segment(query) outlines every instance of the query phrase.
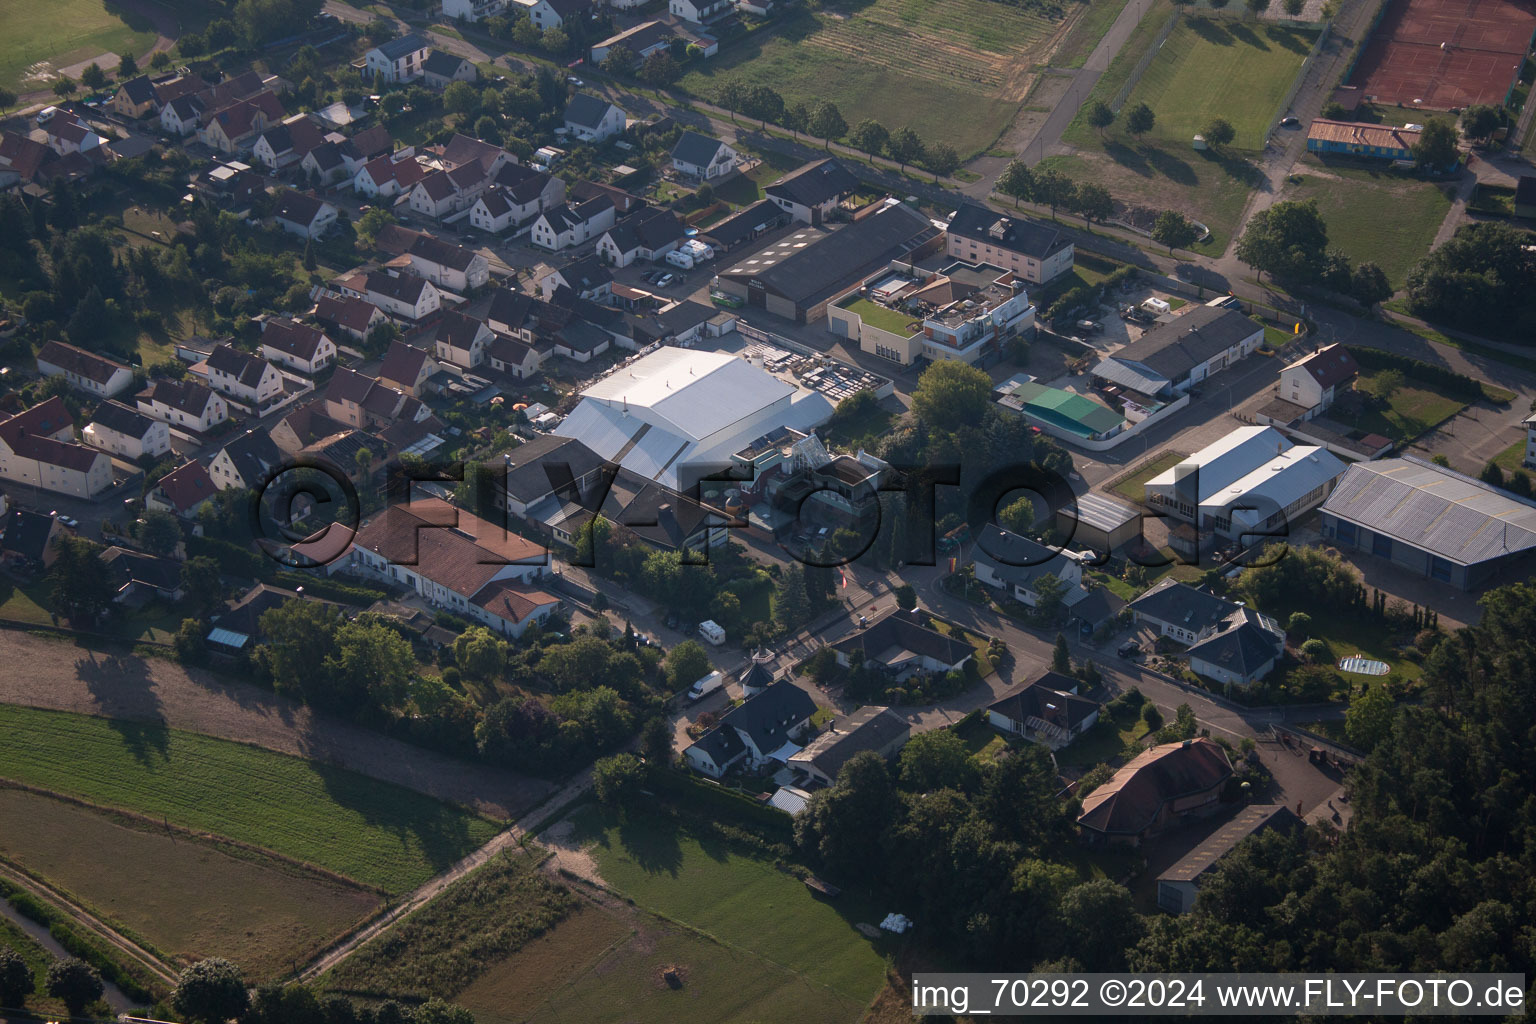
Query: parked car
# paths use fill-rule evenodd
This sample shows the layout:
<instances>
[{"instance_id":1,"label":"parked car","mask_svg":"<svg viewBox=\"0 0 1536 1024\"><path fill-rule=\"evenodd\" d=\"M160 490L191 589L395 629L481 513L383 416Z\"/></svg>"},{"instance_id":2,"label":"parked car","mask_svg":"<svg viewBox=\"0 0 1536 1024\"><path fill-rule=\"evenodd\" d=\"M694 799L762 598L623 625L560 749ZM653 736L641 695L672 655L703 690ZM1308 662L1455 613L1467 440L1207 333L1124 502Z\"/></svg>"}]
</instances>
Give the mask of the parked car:
<instances>
[{"instance_id":1,"label":"parked car","mask_svg":"<svg viewBox=\"0 0 1536 1024\"><path fill-rule=\"evenodd\" d=\"M1130 660L1134 660L1140 653L1140 645L1135 641L1128 640L1120 645L1117 651L1118 656Z\"/></svg>"},{"instance_id":2,"label":"parked car","mask_svg":"<svg viewBox=\"0 0 1536 1024\"><path fill-rule=\"evenodd\" d=\"M579 88L584 86L584 81L575 76L567 76L567 83Z\"/></svg>"},{"instance_id":3,"label":"parked car","mask_svg":"<svg viewBox=\"0 0 1536 1024\"><path fill-rule=\"evenodd\" d=\"M57 511L52 511L51 516L56 519L63 525L71 529L78 529L80 524L78 520L70 516L61 514Z\"/></svg>"},{"instance_id":4,"label":"parked car","mask_svg":"<svg viewBox=\"0 0 1536 1024\"><path fill-rule=\"evenodd\" d=\"M1281 127L1298 127L1300 122L1298 118L1294 116L1286 116L1281 119L1279 123Z\"/></svg>"},{"instance_id":5,"label":"parked car","mask_svg":"<svg viewBox=\"0 0 1536 1024\"><path fill-rule=\"evenodd\" d=\"M1096 333L1102 329L1100 324L1092 320L1083 319L1077 322L1076 326L1079 331L1089 334Z\"/></svg>"},{"instance_id":6,"label":"parked car","mask_svg":"<svg viewBox=\"0 0 1536 1024\"><path fill-rule=\"evenodd\" d=\"M664 273L657 279L655 283L657 287L665 288L676 282L677 278L674 274L668 273Z\"/></svg>"}]
</instances>

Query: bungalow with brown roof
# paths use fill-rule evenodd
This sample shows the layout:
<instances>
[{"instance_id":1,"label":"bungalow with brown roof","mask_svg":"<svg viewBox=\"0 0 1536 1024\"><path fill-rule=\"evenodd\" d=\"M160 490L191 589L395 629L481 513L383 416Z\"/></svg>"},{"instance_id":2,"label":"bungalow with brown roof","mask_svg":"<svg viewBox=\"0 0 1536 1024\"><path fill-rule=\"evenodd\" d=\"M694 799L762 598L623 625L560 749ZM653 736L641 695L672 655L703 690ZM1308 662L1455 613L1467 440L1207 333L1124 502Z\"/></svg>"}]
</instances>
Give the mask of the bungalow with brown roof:
<instances>
[{"instance_id":1,"label":"bungalow with brown roof","mask_svg":"<svg viewBox=\"0 0 1536 1024\"><path fill-rule=\"evenodd\" d=\"M1101 708L1097 702L1077 695L1078 680L1053 671L1046 671L1034 678L1013 686L987 707L988 722L1003 733L1043 743L1053 750L1063 747L1098 723Z\"/></svg>"},{"instance_id":2,"label":"bungalow with brown roof","mask_svg":"<svg viewBox=\"0 0 1536 1024\"><path fill-rule=\"evenodd\" d=\"M963 667L975 654L970 644L938 632L921 623L914 612L894 612L829 645L839 665L846 667L859 666L878 669L891 677L894 682L903 682L919 672L946 673Z\"/></svg>"},{"instance_id":3,"label":"bungalow with brown roof","mask_svg":"<svg viewBox=\"0 0 1536 1024\"><path fill-rule=\"evenodd\" d=\"M1185 819L1210 813L1219 808L1222 791L1233 773L1225 751L1210 739L1199 738L1162 744L1142 752L1117 771L1110 781L1093 790L1083 801L1082 810L1077 822L1085 837L1100 841L1135 844Z\"/></svg>"}]
</instances>

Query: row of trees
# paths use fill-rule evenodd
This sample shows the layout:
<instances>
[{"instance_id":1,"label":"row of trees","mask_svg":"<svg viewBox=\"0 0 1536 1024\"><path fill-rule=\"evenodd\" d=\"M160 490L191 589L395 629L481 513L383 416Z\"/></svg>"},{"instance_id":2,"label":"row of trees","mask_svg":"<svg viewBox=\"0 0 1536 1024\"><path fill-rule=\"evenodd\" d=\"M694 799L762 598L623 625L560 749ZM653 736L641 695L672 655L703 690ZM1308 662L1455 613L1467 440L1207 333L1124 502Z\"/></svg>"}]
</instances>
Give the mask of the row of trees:
<instances>
[{"instance_id":1,"label":"row of trees","mask_svg":"<svg viewBox=\"0 0 1536 1024\"><path fill-rule=\"evenodd\" d=\"M377 1005L360 1006L338 993L319 997L311 989L297 985L268 984L249 992L238 966L221 958L211 958L193 964L182 972L170 998L171 1006L190 1024L299 1024L474 1024L473 1014L461 1007L433 998L411 1009L389 999Z\"/></svg>"},{"instance_id":2,"label":"row of trees","mask_svg":"<svg viewBox=\"0 0 1536 1024\"><path fill-rule=\"evenodd\" d=\"M1394 291L1383 270L1374 262L1363 262L1356 267L1342 250L1330 246L1327 228L1315 200L1280 202L1252 216L1234 251L1237 258L1257 271L1295 283L1319 285L1353 297L1364 305L1370 306L1389 298Z\"/></svg>"},{"instance_id":3,"label":"row of trees","mask_svg":"<svg viewBox=\"0 0 1536 1024\"><path fill-rule=\"evenodd\" d=\"M81 1015L86 1008L100 999L104 991L104 984L98 972L83 961L73 957L60 957L53 960L46 973L43 989L46 994L62 1002L73 1016ZM0 1007L21 1008L28 997L36 991L36 984L31 966L18 954L9 948L0 946Z\"/></svg>"},{"instance_id":4,"label":"row of trees","mask_svg":"<svg viewBox=\"0 0 1536 1024\"><path fill-rule=\"evenodd\" d=\"M1082 216L1086 225L1107 220L1114 212L1114 202L1108 190L1095 183L1074 181L1056 168L1039 166L1032 168L1017 158L1007 165L997 184L997 190L1015 199L1016 203L1029 202L1050 207L1053 218L1059 207Z\"/></svg>"},{"instance_id":5,"label":"row of trees","mask_svg":"<svg viewBox=\"0 0 1536 1024\"><path fill-rule=\"evenodd\" d=\"M750 85L737 79L727 79L717 91L715 102L734 117L738 112L759 121L765 129L769 121L789 129L797 136L802 132L823 139L825 143L845 138L851 146L873 157L886 156L897 162L903 171L910 164L921 165L934 174L936 181L953 173L960 165L960 156L953 146L944 141L926 142L910 126L889 129L876 119L865 119L850 128L835 104L829 101L788 104L776 90L761 84Z\"/></svg>"}]
</instances>

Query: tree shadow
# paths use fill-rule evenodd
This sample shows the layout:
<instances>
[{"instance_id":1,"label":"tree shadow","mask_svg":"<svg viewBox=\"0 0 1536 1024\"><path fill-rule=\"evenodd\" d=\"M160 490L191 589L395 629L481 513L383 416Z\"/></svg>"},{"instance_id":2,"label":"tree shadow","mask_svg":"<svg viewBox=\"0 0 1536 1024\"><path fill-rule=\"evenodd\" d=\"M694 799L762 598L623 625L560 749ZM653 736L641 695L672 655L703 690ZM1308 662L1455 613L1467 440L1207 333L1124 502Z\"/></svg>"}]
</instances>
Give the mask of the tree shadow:
<instances>
[{"instance_id":1,"label":"tree shadow","mask_svg":"<svg viewBox=\"0 0 1536 1024\"><path fill-rule=\"evenodd\" d=\"M1270 49L1269 44L1262 39L1249 26L1239 23L1231 25L1229 30L1234 40L1260 50L1266 51Z\"/></svg>"},{"instance_id":2,"label":"tree shadow","mask_svg":"<svg viewBox=\"0 0 1536 1024\"><path fill-rule=\"evenodd\" d=\"M1267 27L1265 33L1267 37L1286 49L1304 56L1310 53L1312 44L1305 39L1297 30L1273 25Z\"/></svg>"},{"instance_id":3,"label":"tree shadow","mask_svg":"<svg viewBox=\"0 0 1536 1024\"><path fill-rule=\"evenodd\" d=\"M641 869L650 874L665 873L673 877L677 877L682 861L682 852L679 840L679 825L663 816L645 813L634 807L619 826L618 835L624 851Z\"/></svg>"},{"instance_id":4,"label":"tree shadow","mask_svg":"<svg viewBox=\"0 0 1536 1024\"><path fill-rule=\"evenodd\" d=\"M1231 46L1234 42L1232 33L1223 25L1212 19L1206 18L1190 18L1185 23L1201 38L1215 45L1224 46Z\"/></svg>"},{"instance_id":5,"label":"tree shadow","mask_svg":"<svg viewBox=\"0 0 1536 1024\"><path fill-rule=\"evenodd\" d=\"M1153 147L1146 152L1146 159L1156 172L1179 184L1189 186L1197 185L1199 180L1190 164L1164 149Z\"/></svg>"},{"instance_id":6,"label":"tree shadow","mask_svg":"<svg viewBox=\"0 0 1536 1024\"><path fill-rule=\"evenodd\" d=\"M147 661L137 655L87 649L84 656L75 661L76 676L82 681L111 728L119 734L130 753L142 763L149 763L153 754L163 758L168 750L168 733Z\"/></svg>"},{"instance_id":7,"label":"tree shadow","mask_svg":"<svg viewBox=\"0 0 1536 1024\"><path fill-rule=\"evenodd\" d=\"M1257 165L1244 157L1208 149L1200 152L1200 156L1208 163L1215 164L1227 176L1251 188L1258 187L1264 176Z\"/></svg>"},{"instance_id":8,"label":"tree shadow","mask_svg":"<svg viewBox=\"0 0 1536 1024\"><path fill-rule=\"evenodd\" d=\"M333 762L311 764L327 794L338 805L356 813L370 826L392 833L406 850L413 844L437 873L469 854L477 844L468 829L470 818L464 811L445 801L351 771Z\"/></svg>"},{"instance_id":9,"label":"tree shadow","mask_svg":"<svg viewBox=\"0 0 1536 1024\"><path fill-rule=\"evenodd\" d=\"M1143 153L1118 141L1107 140L1104 145L1104 150L1107 155L1118 164L1130 171L1142 177L1152 177L1152 169Z\"/></svg>"}]
</instances>

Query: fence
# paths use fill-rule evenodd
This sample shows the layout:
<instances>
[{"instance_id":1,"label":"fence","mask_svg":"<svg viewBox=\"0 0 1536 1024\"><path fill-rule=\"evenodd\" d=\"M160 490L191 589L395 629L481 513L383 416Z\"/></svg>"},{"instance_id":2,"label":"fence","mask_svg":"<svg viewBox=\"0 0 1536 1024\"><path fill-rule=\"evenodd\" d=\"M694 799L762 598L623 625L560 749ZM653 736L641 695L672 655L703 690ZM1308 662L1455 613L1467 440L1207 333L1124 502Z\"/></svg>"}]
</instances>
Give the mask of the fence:
<instances>
[{"instance_id":1,"label":"fence","mask_svg":"<svg viewBox=\"0 0 1536 1024\"><path fill-rule=\"evenodd\" d=\"M1152 45L1139 61L1124 84L1108 106L1118 114L1130 94L1159 52L1171 32L1180 20L1181 14L1176 10L1165 23Z\"/></svg>"},{"instance_id":2,"label":"fence","mask_svg":"<svg viewBox=\"0 0 1536 1024\"><path fill-rule=\"evenodd\" d=\"M1323 47L1330 37L1331 23L1324 23L1322 29L1287 92L1270 119L1269 127L1265 137L1266 146L1274 133L1279 116L1289 109L1292 102L1300 89L1310 81L1318 71L1318 57Z\"/></svg>"}]
</instances>

